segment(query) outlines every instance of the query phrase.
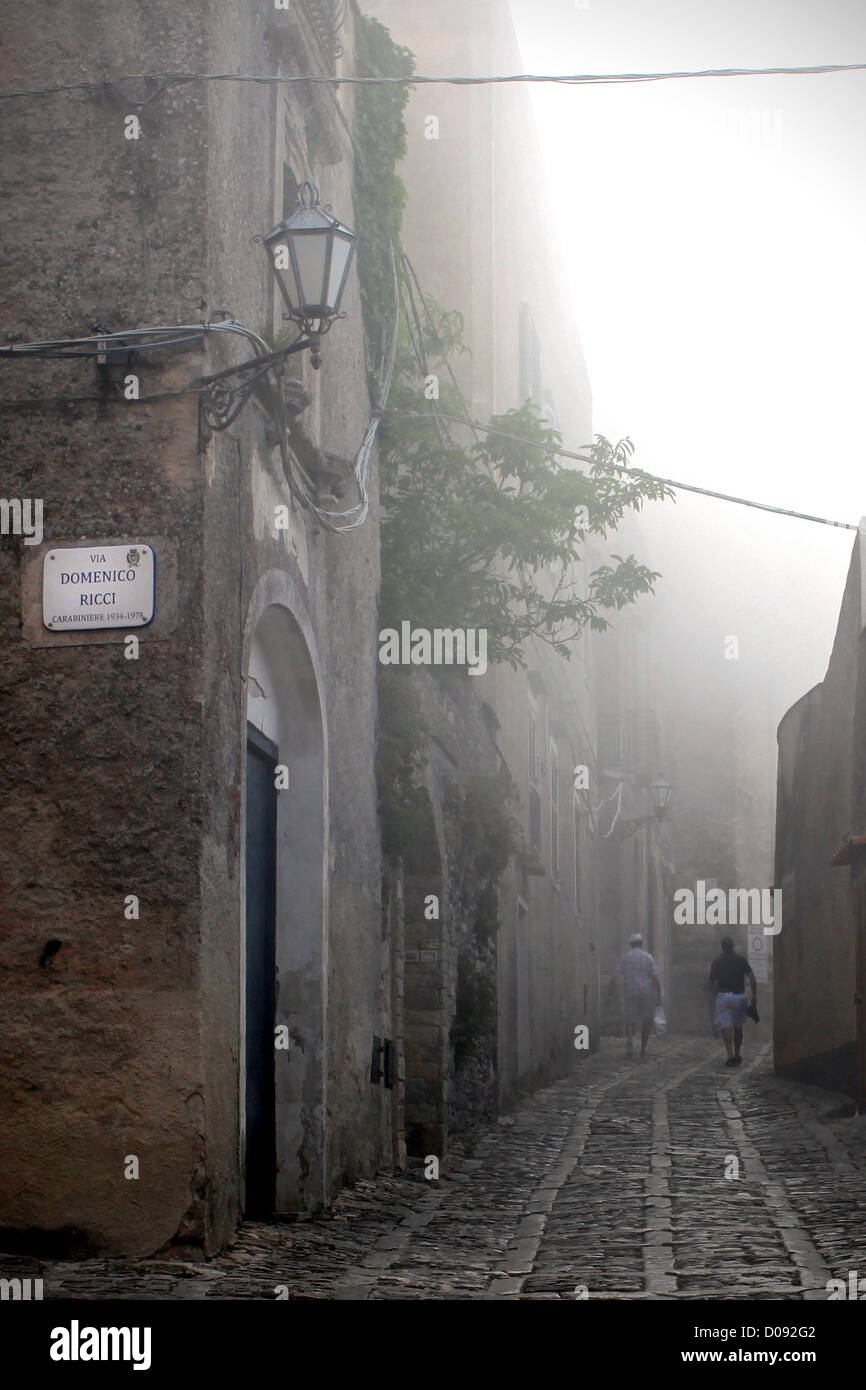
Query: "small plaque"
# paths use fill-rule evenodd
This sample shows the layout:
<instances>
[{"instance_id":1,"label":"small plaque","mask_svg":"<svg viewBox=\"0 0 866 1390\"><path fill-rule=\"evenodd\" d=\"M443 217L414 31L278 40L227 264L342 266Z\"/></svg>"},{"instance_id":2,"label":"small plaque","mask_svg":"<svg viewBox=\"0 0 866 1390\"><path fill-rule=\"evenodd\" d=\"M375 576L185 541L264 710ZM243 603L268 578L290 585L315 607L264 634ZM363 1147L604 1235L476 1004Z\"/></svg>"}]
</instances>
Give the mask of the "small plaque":
<instances>
[{"instance_id":1,"label":"small plaque","mask_svg":"<svg viewBox=\"0 0 866 1390\"><path fill-rule=\"evenodd\" d=\"M121 545L103 546L95 544L86 548L53 548L46 553L43 564L43 622L45 627L53 631L142 627L152 622L155 606L155 558L151 546L129 541Z\"/></svg>"},{"instance_id":2,"label":"small plaque","mask_svg":"<svg viewBox=\"0 0 866 1390\"><path fill-rule=\"evenodd\" d=\"M758 983L768 983L769 979L768 972L768 953L763 928L749 930L748 942L748 960Z\"/></svg>"}]
</instances>

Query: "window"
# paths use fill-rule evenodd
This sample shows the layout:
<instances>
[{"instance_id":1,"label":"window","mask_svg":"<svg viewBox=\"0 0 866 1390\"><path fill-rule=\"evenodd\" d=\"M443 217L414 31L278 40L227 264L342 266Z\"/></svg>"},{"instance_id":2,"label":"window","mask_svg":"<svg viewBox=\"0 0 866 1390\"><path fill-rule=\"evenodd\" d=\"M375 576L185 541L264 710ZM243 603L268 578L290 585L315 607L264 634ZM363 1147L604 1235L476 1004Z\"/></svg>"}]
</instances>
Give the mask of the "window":
<instances>
[{"instance_id":1,"label":"window","mask_svg":"<svg viewBox=\"0 0 866 1390\"><path fill-rule=\"evenodd\" d=\"M384 1085L386 1089L393 1089L396 1075L396 1052L394 1040L384 1039Z\"/></svg>"},{"instance_id":2,"label":"window","mask_svg":"<svg viewBox=\"0 0 866 1390\"><path fill-rule=\"evenodd\" d=\"M529 781L534 784L537 779L538 768L537 739L537 726L534 705L530 705L528 732L528 771Z\"/></svg>"},{"instance_id":3,"label":"window","mask_svg":"<svg viewBox=\"0 0 866 1390\"><path fill-rule=\"evenodd\" d=\"M574 866L574 909L575 915L580 915L582 908L581 896L582 888L582 864L583 818L578 797L576 793L573 798Z\"/></svg>"},{"instance_id":4,"label":"window","mask_svg":"<svg viewBox=\"0 0 866 1390\"><path fill-rule=\"evenodd\" d=\"M542 388L540 344L529 306L523 303L519 315L519 402L522 406L528 398L540 406L543 404Z\"/></svg>"},{"instance_id":5,"label":"window","mask_svg":"<svg viewBox=\"0 0 866 1390\"><path fill-rule=\"evenodd\" d=\"M531 847L540 853L541 849L541 800L535 788L531 787L529 793L529 835Z\"/></svg>"},{"instance_id":6,"label":"window","mask_svg":"<svg viewBox=\"0 0 866 1390\"><path fill-rule=\"evenodd\" d=\"M558 789L558 757L555 742L550 743L550 794L551 816L551 869L553 877L557 878L559 874L559 812Z\"/></svg>"}]
</instances>

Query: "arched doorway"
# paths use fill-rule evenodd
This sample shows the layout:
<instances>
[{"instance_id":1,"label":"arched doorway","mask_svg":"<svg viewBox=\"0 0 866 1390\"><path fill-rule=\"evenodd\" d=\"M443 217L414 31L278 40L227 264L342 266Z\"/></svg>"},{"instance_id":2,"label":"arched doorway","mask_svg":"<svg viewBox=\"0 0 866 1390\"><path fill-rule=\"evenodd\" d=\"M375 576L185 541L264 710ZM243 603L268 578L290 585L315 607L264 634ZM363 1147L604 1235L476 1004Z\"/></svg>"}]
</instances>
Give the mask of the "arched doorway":
<instances>
[{"instance_id":1,"label":"arched doorway","mask_svg":"<svg viewBox=\"0 0 866 1390\"><path fill-rule=\"evenodd\" d=\"M265 1220L271 1213L314 1209L324 1201L326 1183L325 1098L327 765L326 743L317 675L308 640L293 613L281 602L266 602L251 623L248 662L245 739L244 918L241 1049L241 1149L245 1216Z\"/></svg>"}]
</instances>

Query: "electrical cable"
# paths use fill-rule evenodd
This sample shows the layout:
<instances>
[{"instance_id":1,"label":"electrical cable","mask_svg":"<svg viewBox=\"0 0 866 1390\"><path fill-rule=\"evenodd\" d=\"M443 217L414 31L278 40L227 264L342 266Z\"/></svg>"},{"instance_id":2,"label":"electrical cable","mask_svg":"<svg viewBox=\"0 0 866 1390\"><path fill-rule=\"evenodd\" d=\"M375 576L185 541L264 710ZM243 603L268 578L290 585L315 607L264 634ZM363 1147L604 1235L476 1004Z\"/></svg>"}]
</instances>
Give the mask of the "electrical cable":
<instances>
[{"instance_id":1,"label":"electrical cable","mask_svg":"<svg viewBox=\"0 0 866 1390\"><path fill-rule=\"evenodd\" d=\"M426 382L430 374L428 359L424 347L424 336L415 296L410 282L405 279L408 260L404 253L401 259L404 278L401 283L406 302L402 307L410 346L422 379ZM432 402L426 416L434 422L439 441L443 449L448 448L451 442L443 428L443 421L436 415ZM465 406L465 402L461 396L461 403Z\"/></svg>"},{"instance_id":2,"label":"electrical cable","mask_svg":"<svg viewBox=\"0 0 866 1390\"><path fill-rule=\"evenodd\" d=\"M161 326L110 333L99 333L79 338L49 340L0 346L0 360L86 358L114 356L200 340L211 333L227 333L241 336L252 346L253 358L188 382L184 386L128 399L117 384L115 396L89 393L67 396L1 398L0 408L29 408L44 404L66 405L81 402L127 406L190 394L205 397L203 412L207 424L216 431L226 430L240 414L259 381L304 340L303 332L284 348L273 350L260 336L232 318L191 325ZM314 501L312 481L287 449L288 428L282 391L272 389L272 404L277 423L283 470L293 498L316 515L322 525L335 532L353 529L363 524L370 512L366 485L370 456L382 416L374 411L353 469L360 496L359 504L342 511L323 509ZM382 402L387 402L393 375L399 319L399 303ZM239 386L229 384L232 377L244 376ZM342 526L333 524L335 520L348 522ZM392 247L392 266L396 277Z\"/></svg>"},{"instance_id":3,"label":"electrical cable","mask_svg":"<svg viewBox=\"0 0 866 1390\"><path fill-rule=\"evenodd\" d=\"M125 350L129 352L140 352L202 340L207 330L201 330L179 337L161 339L151 342L137 342L133 345L127 341L133 334L106 335L100 338L60 340L29 344L11 344L0 346L0 358L12 359L18 357L37 357L41 359L92 358L104 357L109 349L119 356ZM91 349L71 346L93 342L98 345Z\"/></svg>"},{"instance_id":4,"label":"electrical cable","mask_svg":"<svg viewBox=\"0 0 866 1390\"><path fill-rule=\"evenodd\" d=\"M638 469L610 463L605 466L638 479L643 478L676 489L793 518L842 529L858 531L858 525L825 518L752 500L660 476ZM541 450L546 453L598 466L599 460L591 456L548 444L543 444L488 426L470 418L440 413L442 418L503 439ZM426 420L431 417L425 412L397 411L386 411L387 415L396 418Z\"/></svg>"},{"instance_id":5,"label":"electrical cable","mask_svg":"<svg viewBox=\"0 0 866 1390\"><path fill-rule=\"evenodd\" d=\"M263 350L260 356L217 373L195 379L184 386L128 399L119 392L116 397L88 394L0 398L0 409L19 409L47 405L63 406L80 403L115 404L129 406L192 394L202 395L211 392L219 381L254 365L258 368L240 388L225 388L225 396L241 397L228 416L219 416L220 423L208 421L220 430L232 423L248 400L255 384L286 351L271 352L264 340L238 323L230 321L202 326L199 337L212 330L240 333ZM354 507L340 511L319 508L308 496L304 503L322 519L344 518L362 512L357 520L342 527L329 527L341 531L355 529L365 521L369 512L366 484L370 456L381 418L446 421L564 458L595 465L600 461L591 456L551 445L538 443L484 424L469 417L440 412L391 411L384 406L390 394L396 353L397 330L396 325L381 406L376 408L355 461L354 472L362 500ZM851 531L859 530L858 525L830 519L728 494L621 465L607 464L612 470L665 485L671 488L791 518ZM99 350L84 352L35 352L36 348L53 347L60 343L111 343L112 335L97 339L49 340L45 343L17 345L16 357L94 357L101 355ZM152 342L141 346L156 348L174 342L191 341L195 334L188 338ZM130 338L131 331L113 337ZM9 351L0 346L0 355Z\"/></svg>"},{"instance_id":6,"label":"electrical cable","mask_svg":"<svg viewBox=\"0 0 866 1390\"><path fill-rule=\"evenodd\" d=\"M331 529L342 533L356 529L365 523L369 512L369 500L366 486L372 451L384 409L390 394L395 368L399 333L401 310L400 286L395 248L393 242L389 245L394 291L394 324L388 356L381 385L382 404L373 414L360 449L356 457L354 472L361 500L357 506L340 513L317 507L314 508L316 515ZM356 519L341 526L332 525L335 519L351 516L354 511L359 513Z\"/></svg>"},{"instance_id":7,"label":"electrical cable","mask_svg":"<svg viewBox=\"0 0 866 1390\"><path fill-rule=\"evenodd\" d=\"M59 358L68 357L103 357L109 350L119 354L125 349L136 352L173 346L202 339L210 332L229 332L241 335L253 344L255 350L267 354L272 351L265 341L252 331L232 318L195 324L158 326L112 332L95 333L82 337L0 345L0 358L12 359L19 357ZM155 334L172 336L162 336L147 342ZM131 339L136 340L133 347L130 343Z\"/></svg>"},{"instance_id":8,"label":"electrical cable","mask_svg":"<svg viewBox=\"0 0 866 1390\"><path fill-rule=\"evenodd\" d=\"M409 277L408 292L414 308L415 292L423 310L430 333L434 340L438 340L437 329L429 305L421 287L418 276L410 259L404 250L402 257L404 268ZM453 388L464 411L468 415L470 408L447 355L442 359ZM416 354L416 360L426 379L428 372L425 356L422 351L421 357ZM431 404L428 414L429 418L436 418L435 407ZM437 419L437 431L441 440L442 436ZM478 442L478 433L474 430L476 442Z\"/></svg>"},{"instance_id":9,"label":"electrical cable","mask_svg":"<svg viewBox=\"0 0 866 1390\"><path fill-rule=\"evenodd\" d=\"M258 334L230 318L196 325L160 326L85 337L0 346L0 359L28 358L55 359L105 356L108 350L126 348L132 353L203 339L210 331L241 335L252 345L255 355L250 361L196 379L185 386L134 398L88 395L17 398L0 398L0 408L19 408L47 404L97 403L129 405L184 395L213 393L217 383L254 366L258 369L239 387L222 389L222 407L208 414L213 428L225 429L243 409L257 381L304 336L300 334L287 349L273 351ZM393 244L391 259L395 290L395 324L381 402L376 408L355 460L354 473L361 500L354 507L338 511L318 507L308 494L305 503L330 530L352 530L363 524L370 512L366 486L370 456L381 418L432 420L452 422L486 434L540 450L548 454L596 466L600 461L592 456L549 444L541 444L479 422L473 418L440 411L391 411L387 409L395 366L401 306L400 283ZM677 490L839 529L857 531L859 526L712 490L626 466L607 464L611 470L658 483ZM417 363L426 376L427 369L416 305L409 289L418 341L409 322L410 341ZM462 404L467 405L449 363L448 369ZM333 519L358 518L342 527L330 526ZM405 256L403 257L417 283L417 277ZM153 339L154 334L175 335ZM420 300L430 315L422 294ZM132 348L129 339L137 340Z\"/></svg>"},{"instance_id":10,"label":"electrical cable","mask_svg":"<svg viewBox=\"0 0 866 1390\"><path fill-rule=\"evenodd\" d=\"M615 813L610 826L607 832L597 838L608 838L612 835L618 821L622 807L622 792L624 783L620 782L617 788L617 804Z\"/></svg>"},{"instance_id":11,"label":"electrical cable","mask_svg":"<svg viewBox=\"0 0 866 1390\"><path fill-rule=\"evenodd\" d=\"M155 92L138 102L126 97L130 104L144 106L170 88L198 82L232 82L265 85L295 85L303 83L331 86L379 86L383 87L432 85L483 86L527 83L575 86L616 85L704 78L736 78L740 77L829 75L850 72L866 71L866 63L757 67L634 73L581 74L506 74L474 77L452 75L436 77L413 74L404 76L370 77L313 74L287 75L225 73L158 73L126 75L112 80L89 80L40 88L17 89L0 93L0 101L81 91L120 90L120 83L139 82L158 82L164 84Z\"/></svg>"}]
</instances>

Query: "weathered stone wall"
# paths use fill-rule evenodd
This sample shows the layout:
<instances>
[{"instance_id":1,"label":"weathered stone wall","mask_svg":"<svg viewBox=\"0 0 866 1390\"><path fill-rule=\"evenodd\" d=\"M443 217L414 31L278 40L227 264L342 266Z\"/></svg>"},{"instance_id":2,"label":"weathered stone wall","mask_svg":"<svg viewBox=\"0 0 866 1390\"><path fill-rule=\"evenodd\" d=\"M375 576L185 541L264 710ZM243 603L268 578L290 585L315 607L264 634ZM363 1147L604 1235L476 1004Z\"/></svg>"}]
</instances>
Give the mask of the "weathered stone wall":
<instances>
[{"instance_id":1,"label":"weathered stone wall","mask_svg":"<svg viewBox=\"0 0 866 1390\"><path fill-rule=\"evenodd\" d=\"M530 651L528 671L496 670L493 705L502 729L497 740L518 787L524 854L508 868L500 895L500 1045L499 1080L502 1103L512 1103L519 1093L547 1083L570 1068L575 1056L575 1026L588 1025L592 1047L598 1046L598 983L595 959L597 913L595 844L573 792L575 766L595 764L595 708L580 678L585 675L584 652L580 649L570 665L538 644ZM554 846L552 747L556 753L558 832ZM530 722L534 728L535 766L531 767ZM577 828L579 874L575 875L575 832Z\"/></svg>"},{"instance_id":2,"label":"weathered stone wall","mask_svg":"<svg viewBox=\"0 0 866 1390\"><path fill-rule=\"evenodd\" d=\"M1 774L6 827L0 845L5 1030L0 1075L5 1132L0 1227L44 1232L55 1245L140 1253L179 1239L216 1247L228 1237L241 1209L239 1117L245 670L254 606L265 592L292 615L317 676L326 745L329 903L324 951L324 1035L316 1040L327 1079L306 1123L327 1131L322 1200L347 1177L390 1160L398 1134L390 1092L369 1085L372 1034L391 1036L390 946L383 938L373 761L378 560L375 487L368 525L348 537L329 537L294 507L290 533L275 533L273 505L290 500L263 412L252 403L226 435L201 434L195 395L148 404L42 405L3 411L2 495L44 498L46 545L37 550L5 536L0 546L1 668L6 696ZM262 249L251 242L282 216L282 164L314 179L345 221L352 222L352 147L332 92L306 103L296 90L222 83L172 87L141 108L114 89L12 103L2 123L4 283L0 301L2 333L30 340L200 319L224 307L259 333L274 325L274 298ZM5 6L2 86L39 87L136 71L298 71L323 62L302 22L246 0L232 5L117 2L107 9L72 0L66 4ZM141 633L140 660L125 660L121 634L48 634L39 623L39 562L48 544L149 539L158 555L157 620ZM307 425L326 450L351 458L369 412L357 283L353 278L319 378L301 368L314 394ZM3 365L3 397L108 393L92 364L29 363ZM243 342L141 359L141 392L166 390L249 355ZM141 140L124 140L124 116L140 115ZM140 897L140 919L124 919L126 894ZM139 1180L123 1178L128 1154L140 1158Z\"/></svg>"},{"instance_id":3,"label":"weathered stone wall","mask_svg":"<svg viewBox=\"0 0 866 1390\"><path fill-rule=\"evenodd\" d=\"M459 673L412 671L395 677L406 684L425 729L423 779L427 825L404 850L404 1023L406 1062L406 1139L410 1154L444 1156L452 1130L463 1130L494 1110L496 1095L495 1036L496 927L491 921L487 935L482 929L479 899L485 885L465 841L462 809L476 782L496 774L499 761L473 678ZM479 1000L491 1006L482 1018L478 1013Z\"/></svg>"},{"instance_id":4,"label":"weathered stone wall","mask_svg":"<svg viewBox=\"0 0 866 1390\"><path fill-rule=\"evenodd\" d=\"M856 1094L855 1007L856 957L850 867L831 867L831 860L849 835L860 827L853 801L855 717L858 695L858 668L862 660L860 538L853 550L834 646L825 680L789 709L778 730L779 760L776 836L776 883L783 890L783 926L774 943L775 1001L774 1041L776 1069L831 1088Z\"/></svg>"},{"instance_id":5,"label":"weathered stone wall","mask_svg":"<svg viewBox=\"0 0 866 1390\"><path fill-rule=\"evenodd\" d=\"M3 982L2 1106L5 1131L0 1226L41 1230L60 1247L150 1250L201 1225L204 1130L197 1019L199 891L197 865L202 783L202 711L197 699L201 658L201 488L194 398L128 409L91 402L3 410L2 495L44 498L45 545L35 549L5 537L0 547L1 665L5 692L1 769L4 829L0 846ZM0 320L4 335L41 339L200 317L207 260L200 233L203 224L205 140L202 93L186 86L149 108L142 142L124 140L123 120L130 107L116 92L52 95L11 104L2 123L4 270ZM22 578L51 545L140 537L146 532L163 558L167 541L176 546L178 600L173 630L141 634L140 661L125 661L121 639L47 634L36 611L26 638L22 626ZM5 6L1 80L4 88L36 88L128 71L130 53L147 54L155 69L206 63L206 31L193 7L115 5L110 18L91 4ZM91 362L4 364L3 398L108 394ZM190 353L162 362L158 380L165 389L201 371L201 354ZM140 899L139 921L123 917L128 893ZM124 1179L125 1156L141 1162L138 1182Z\"/></svg>"},{"instance_id":6,"label":"weathered stone wall","mask_svg":"<svg viewBox=\"0 0 866 1390\"><path fill-rule=\"evenodd\" d=\"M328 876L326 996L327 1162L324 1196L392 1156L392 1092L370 1086L372 1036L393 1037L390 1015L384 1012L391 960L382 935L381 877L374 781L377 543L375 471L372 478L372 518L356 532L333 537L292 502L265 420L252 411L208 447L207 544L213 557L239 552L244 560L242 576L217 563L209 571L208 667L219 702L211 735L215 756L223 756L225 785L239 786L242 741L237 728L237 696L222 672L241 669L241 628L234 615L226 632L226 614L248 616L255 587L269 574L285 575L283 599L309 629L327 738ZM311 101L298 87L262 88L252 100L248 86L213 89L209 200L214 230L212 282L214 302L229 304L247 322L285 332L261 249L250 245L252 234L267 231L282 216L284 164L298 180L309 177L343 220L354 225L352 146L331 92ZM305 356L291 364L313 396L303 422L323 451L351 460L370 415L357 276L353 271L343 304L348 317L324 341L322 370L315 374ZM223 66L297 73L318 60L296 16L221 8L214 36ZM207 920L214 935L214 960L237 945L237 921L226 923L225 898L239 903L239 826L228 826L220 778L215 785L205 847L211 874ZM274 507L291 507L291 530L274 532ZM206 1022L218 1036L237 1027L215 1012ZM351 23L342 36L347 64L353 49ZM306 1122L311 1128L321 1123L316 1100ZM225 1056L226 1035L220 1047L206 1050L215 1059ZM219 1071L214 1072L214 1092L225 1093ZM351 121L351 105L340 95L346 121ZM230 642L228 657L218 635L223 631Z\"/></svg>"}]
</instances>

